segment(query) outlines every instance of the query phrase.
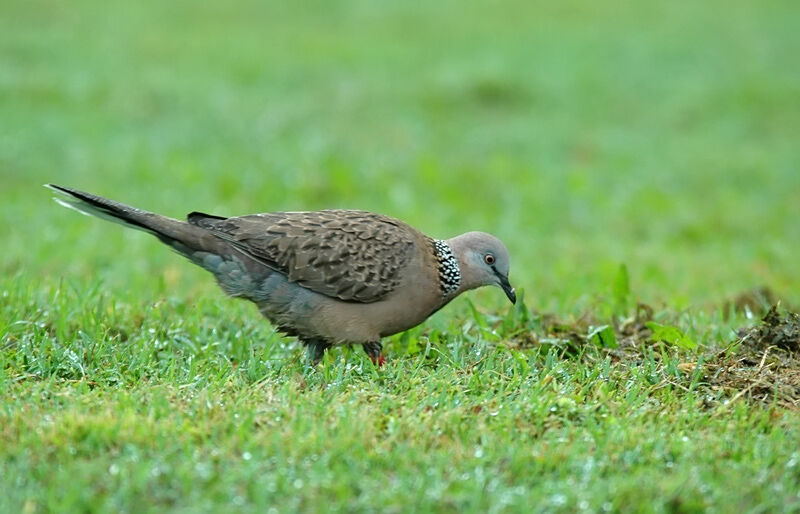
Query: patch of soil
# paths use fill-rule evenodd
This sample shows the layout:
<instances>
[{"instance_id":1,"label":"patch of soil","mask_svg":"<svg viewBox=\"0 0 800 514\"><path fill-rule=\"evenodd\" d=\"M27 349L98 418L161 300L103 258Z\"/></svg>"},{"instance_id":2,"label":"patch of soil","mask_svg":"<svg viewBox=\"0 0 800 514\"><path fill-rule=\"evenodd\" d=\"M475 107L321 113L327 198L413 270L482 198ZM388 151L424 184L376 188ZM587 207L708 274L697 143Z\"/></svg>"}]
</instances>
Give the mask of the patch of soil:
<instances>
[{"instance_id":1,"label":"patch of soil","mask_svg":"<svg viewBox=\"0 0 800 514\"><path fill-rule=\"evenodd\" d=\"M788 312L781 316L777 306L772 306L764 317L760 325L749 330L739 331L742 344L746 343L750 346L759 349L773 346L800 357L800 313Z\"/></svg>"},{"instance_id":2,"label":"patch of soil","mask_svg":"<svg viewBox=\"0 0 800 514\"><path fill-rule=\"evenodd\" d=\"M769 404L774 402L780 406L795 409L800 408L800 314L792 312L780 313L777 306L772 306L757 326L739 331L738 338L732 347L733 352L720 352L703 365L707 372L707 382L712 389L734 400L742 398L759 403Z\"/></svg>"},{"instance_id":3,"label":"patch of soil","mask_svg":"<svg viewBox=\"0 0 800 514\"><path fill-rule=\"evenodd\" d=\"M615 361L641 358L646 347L656 347L662 344L649 340L653 332L645 324L653 319L654 309L648 305L639 302L636 308L635 315L618 323L613 321L613 328L616 341L616 348L599 348L597 339L591 341L589 335L594 327L606 324L588 312L584 312L578 318L562 319L551 313L533 313L539 318L540 330L521 332L510 343L517 348L530 348L543 345L549 345L561 349L562 355L572 357L580 356L584 358L592 359L597 356L584 351L588 348L601 351L602 357L609 353Z\"/></svg>"},{"instance_id":4,"label":"patch of soil","mask_svg":"<svg viewBox=\"0 0 800 514\"><path fill-rule=\"evenodd\" d=\"M783 408L800 409L800 314L774 306L770 308L756 308L772 293L760 290L742 296L734 308L764 314L758 325L739 330L736 340L726 347L709 349L692 361L679 364L678 369L684 373L686 387L693 380L700 380L700 388L706 391L706 407L717 407L723 402L745 401L765 405L775 404ZM614 363L635 363L648 356L659 360L664 353L681 352L676 347L651 340L652 332L646 324L654 319L654 311L649 305L639 304L634 315L622 322L614 323L614 332L617 344L615 348L599 347L598 341L589 337L593 327L601 323L589 314L567 320L560 319L550 314L539 314L539 330L527 331L517 336L512 342L517 348L528 348L543 345L550 345L560 348L562 357L596 361L610 356Z\"/></svg>"},{"instance_id":5,"label":"patch of soil","mask_svg":"<svg viewBox=\"0 0 800 514\"><path fill-rule=\"evenodd\" d=\"M617 331L617 336L619 344L618 348L610 351L613 357L621 358L630 358L637 355L641 356L644 352L645 347L652 347L663 344L649 340L653 331L645 325L654 319L654 309L649 305L642 303L638 303L636 309L635 315L623 321L619 326Z\"/></svg>"}]
</instances>

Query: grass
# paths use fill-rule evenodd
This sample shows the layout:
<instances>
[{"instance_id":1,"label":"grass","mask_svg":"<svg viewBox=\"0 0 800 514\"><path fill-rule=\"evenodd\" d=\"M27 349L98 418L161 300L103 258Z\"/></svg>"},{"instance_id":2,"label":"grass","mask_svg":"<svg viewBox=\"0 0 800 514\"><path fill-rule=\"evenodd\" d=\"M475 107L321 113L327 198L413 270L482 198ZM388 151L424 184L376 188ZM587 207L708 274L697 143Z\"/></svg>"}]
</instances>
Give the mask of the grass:
<instances>
[{"instance_id":1,"label":"grass","mask_svg":"<svg viewBox=\"0 0 800 514\"><path fill-rule=\"evenodd\" d=\"M741 294L764 286L790 310L800 305L800 156L795 139L800 123L797 9L791 2L705 2L694 5L630 2L372 4L359 2L272 5L241 0L227 4L11 1L0 7L0 358L0 511L373 511L800 511L800 422L795 385L797 352L742 342L736 332L757 323L763 298L744 310ZM62 183L177 217L195 209L222 214L332 207L365 208L401 217L437 238L475 229L493 232L510 246L513 284L525 292L524 303L510 309L499 290L478 291L456 301L421 326L387 341L388 367L376 371L360 350L336 349L318 370L306 370L296 343L275 333L250 304L225 299L208 276L143 235L65 211L50 201L43 182ZM651 340L646 321L677 328L696 349ZM616 349L586 336L605 324L613 329ZM653 313L637 318L637 303L650 304Z\"/></svg>"}]
</instances>

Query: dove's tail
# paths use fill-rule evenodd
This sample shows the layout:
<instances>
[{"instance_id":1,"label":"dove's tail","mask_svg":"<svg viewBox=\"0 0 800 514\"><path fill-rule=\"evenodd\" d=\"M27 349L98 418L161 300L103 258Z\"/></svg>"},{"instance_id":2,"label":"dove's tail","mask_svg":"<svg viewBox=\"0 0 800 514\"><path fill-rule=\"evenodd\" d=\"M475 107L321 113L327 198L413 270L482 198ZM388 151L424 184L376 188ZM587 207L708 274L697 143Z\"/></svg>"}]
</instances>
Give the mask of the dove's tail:
<instances>
[{"instance_id":1,"label":"dove's tail","mask_svg":"<svg viewBox=\"0 0 800 514\"><path fill-rule=\"evenodd\" d=\"M180 253L190 258L198 251L215 253L221 249L222 242L207 231L185 222L136 208L92 194L65 187L52 184L45 185L60 194L55 200L62 205L80 212L150 233Z\"/></svg>"},{"instance_id":2,"label":"dove's tail","mask_svg":"<svg viewBox=\"0 0 800 514\"><path fill-rule=\"evenodd\" d=\"M271 274L272 270L206 229L193 224L139 209L92 194L51 184L45 186L61 194L55 199L61 204L85 214L97 217L150 233L185 257L214 274L224 291L232 296L251 298L259 292L257 279L263 279Z\"/></svg>"}]
</instances>

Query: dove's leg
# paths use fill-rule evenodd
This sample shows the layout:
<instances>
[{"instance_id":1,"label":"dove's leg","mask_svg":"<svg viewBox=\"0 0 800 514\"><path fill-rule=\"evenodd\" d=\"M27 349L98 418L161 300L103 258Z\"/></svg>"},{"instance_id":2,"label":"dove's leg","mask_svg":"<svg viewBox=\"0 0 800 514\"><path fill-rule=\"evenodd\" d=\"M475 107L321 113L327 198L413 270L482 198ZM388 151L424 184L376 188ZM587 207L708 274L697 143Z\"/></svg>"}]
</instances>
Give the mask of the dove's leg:
<instances>
[{"instance_id":1,"label":"dove's leg","mask_svg":"<svg viewBox=\"0 0 800 514\"><path fill-rule=\"evenodd\" d=\"M303 342L306 346L307 360L310 365L315 365L320 362L326 350L328 350L332 345L324 340L322 339L310 339L308 340L303 340Z\"/></svg>"},{"instance_id":2,"label":"dove's leg","mask_svg":"<svg viewBox=\"0 0 800 514\"><path fill-rule=\"evenodd\" d=\"M382 343L379 341L375 342L370 342L363 344L364 351L375 364L379 366L383 366L385 364L386 360L382 353Z\"/></svg>"}]
</instances>

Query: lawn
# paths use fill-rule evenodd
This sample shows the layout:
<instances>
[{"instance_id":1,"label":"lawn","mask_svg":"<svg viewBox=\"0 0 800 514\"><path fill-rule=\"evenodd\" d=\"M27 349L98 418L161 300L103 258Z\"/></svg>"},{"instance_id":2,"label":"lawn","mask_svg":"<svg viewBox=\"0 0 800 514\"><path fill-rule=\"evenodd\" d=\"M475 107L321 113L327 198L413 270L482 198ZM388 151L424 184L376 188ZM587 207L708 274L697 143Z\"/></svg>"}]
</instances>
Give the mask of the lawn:
<instances>
[{"instance_id":1,"label":"lawn","mask_svg":"<svg viewBox=\"0 0 800 514\"><path fill-rule=\"evenodd\" d=\"M800 320L800 230L800 9L790 1L677 3L628 1L371 3L358 1L295 3L11 0L0 6L0 443L0 512L294 511L589 512L800 511ZM511 280L524 298L513 308L497 288L460 297L419 327L385 341L388 365L377 370L359 349L335 349L317 368L307 368L299 344L275 332L251 304L224 298L211 277L148 236L65 210L51 201L46 181L71 186L175 217L197 210L225 215L335 207L368 209L395 216L440 239L477 229L504 239L512 256Z\"/></svg>"}]
</instances>

